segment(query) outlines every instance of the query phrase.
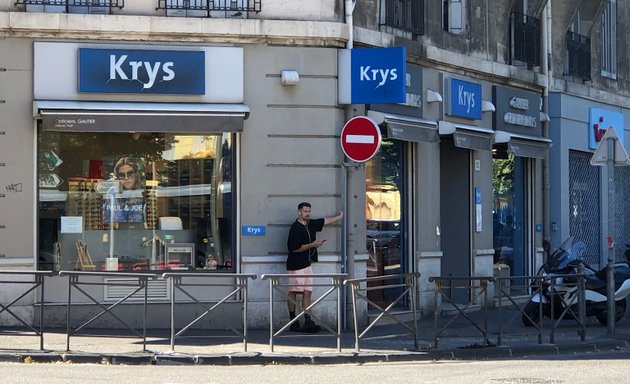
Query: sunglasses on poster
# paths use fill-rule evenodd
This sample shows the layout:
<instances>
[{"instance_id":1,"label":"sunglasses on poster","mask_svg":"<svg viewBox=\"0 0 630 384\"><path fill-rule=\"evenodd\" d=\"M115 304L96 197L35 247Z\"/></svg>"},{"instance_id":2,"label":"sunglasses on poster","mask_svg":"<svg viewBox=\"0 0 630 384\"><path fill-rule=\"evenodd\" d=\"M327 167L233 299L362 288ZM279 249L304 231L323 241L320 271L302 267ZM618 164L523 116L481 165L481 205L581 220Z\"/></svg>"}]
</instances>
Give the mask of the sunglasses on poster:
<instances>
[{"instance_id":1,"label":"sunglasses on poster","mask_svg":"<svg viewBox=\"0 0 630 384\"><path fill-rule=\"evenodd\" d=\"M117 177L120 179L130 178L134 178L136 176L136 172L134 171L130 171L126 172L119 172L117 173Z\"/></svg>"}]
</instances>

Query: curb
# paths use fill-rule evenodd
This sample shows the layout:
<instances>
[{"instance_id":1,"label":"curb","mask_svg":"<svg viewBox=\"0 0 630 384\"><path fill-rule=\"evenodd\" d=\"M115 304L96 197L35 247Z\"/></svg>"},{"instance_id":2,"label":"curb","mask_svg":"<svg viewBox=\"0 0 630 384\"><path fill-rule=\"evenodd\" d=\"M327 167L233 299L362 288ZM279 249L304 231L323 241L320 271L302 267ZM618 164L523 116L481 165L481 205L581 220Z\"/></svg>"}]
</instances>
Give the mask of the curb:
<instances>
[{"instance_id":1,"label":"curb","mask_svg":"<svg viewBox=\"0 0 630 384\"><path fill-rule=\"evenodd\" d=\"M273 353L243 352L223 355L219 354L198 355L144 352L126 354L70 353L62 353L50 351L0 351L0 362L21 363L51 363L60 362L82 364L143 365L215 365L219 366L238 365L315 365L338 364L358 364L388 362L400 362L454 360L490 360L509 359L539 356L554 356L568 354L608 352L630 348L630 340L602 340L597 342L578 342L558 345L554 344L538 344L522 346L492 346L476 348L467 348L444 350L428 350L401 352L367 352L329 353L309 355Z\"/></svg>"}]
</instances>

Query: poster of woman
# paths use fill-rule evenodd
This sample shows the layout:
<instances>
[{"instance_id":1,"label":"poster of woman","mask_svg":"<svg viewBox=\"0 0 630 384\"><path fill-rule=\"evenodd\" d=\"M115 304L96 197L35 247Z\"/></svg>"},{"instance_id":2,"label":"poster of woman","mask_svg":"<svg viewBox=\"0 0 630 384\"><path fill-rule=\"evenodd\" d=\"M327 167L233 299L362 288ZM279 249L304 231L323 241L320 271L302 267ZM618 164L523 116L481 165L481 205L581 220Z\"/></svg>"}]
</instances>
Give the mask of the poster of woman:
<instances>
[{"instance_id":1,"label":"poster of woman","mask_svg":"<svg viewBox=\"0 0 630 384\"><path fill-rule=\"evenodd\" d=\"M112 181L116 181L120 183L117 191L105 195L103 205L103 221L107 223L111 222L120 223L140 223L145 221L145 200L143 194L145 187L145 162L143 158L128 156L125 155L104 159L104 170L110 169L112 172L104 177ZM113 210L113 220L110 216Z\"/></svg>"}]
</instances>

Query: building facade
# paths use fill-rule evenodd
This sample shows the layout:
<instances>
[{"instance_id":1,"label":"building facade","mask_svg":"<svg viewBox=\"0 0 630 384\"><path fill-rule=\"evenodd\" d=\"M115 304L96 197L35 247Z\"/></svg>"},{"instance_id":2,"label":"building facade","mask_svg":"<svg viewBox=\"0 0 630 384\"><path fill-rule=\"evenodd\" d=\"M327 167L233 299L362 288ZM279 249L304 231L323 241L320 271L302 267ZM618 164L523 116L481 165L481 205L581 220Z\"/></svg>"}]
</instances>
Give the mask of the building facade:
<instances>
[{"instance_id":1,"label":"building facade","mask_svg":"<svg viewBox=\"0 0 630 384\"><path fill-rule=\"evenodd\" d=\"M621 68L614 68L616 78L594 75L588 81L562 71L585 73L574 47L580 40L576 24L596 35L603 18L610 25L612 3L616 20L628 17L620 2L606 2L447 0L438 2L374 0L357 1L353 12L345 12L353 3L339 0L282 2L271 0L228 2L149 0L105 0L88 4L72 1L0 0L0 49L11 54L0 56L0 145L3 150L0 172L6 185L0 199L0 249L2 269L138 271L193 268L258 274L285 272L286 236L300 201L311 201L315 215L328 216L345 209L344 223L326 229L315 273L346 273L355 278L420 271L418 306L422 315L431 315L438 304L430 276L534 275L543 258L542 241L564 236L571 216L565 191L568 163L581 161L571 151L592 152L582 143L563 145L575 136L568 126L588 121L583 105L622 113L627 101ZM343 105L339 98L340 52L346 49L350 35L355 48L404 47L406 55L405 102ZM349 164L338 144L341 129L350 116L367 115L379 125L384 140L379 153L364 164ZM252 281L249 298L250 326L265 327L269 320L268 281ZM47 321L64 322L65 279L56 279L47 286ZM151 287L153 309L167 314L168 287L157 281ZM336 307L331 298L315 311L324 322L336 319ZM375 303L388 304L395 300L397 292L374 290L369 296ZM622 34L591 37L591 62L595 62L600 41L610 43ZM456 302L479 303L473 289L450 293ZM224 309L223 316L237 319L242 306L237 298ZM614 58L602 62L602 73L609 73L625 52L621 47ZM96 293L99 300L114 301L126 292L103 290ZM283 295L272 300L280 319L287 317ZM164 326L168 316L152 316L149 326ZM225 291L208 292L207 301L217 300ZM130 318L137 308L133 303L123 307ZM369 318L370 307L361 307L362 322ZM587 181L605 180L600 172ZM408 310L409 302L403 300L397 306Z\"/></svg>"}]
</instances>

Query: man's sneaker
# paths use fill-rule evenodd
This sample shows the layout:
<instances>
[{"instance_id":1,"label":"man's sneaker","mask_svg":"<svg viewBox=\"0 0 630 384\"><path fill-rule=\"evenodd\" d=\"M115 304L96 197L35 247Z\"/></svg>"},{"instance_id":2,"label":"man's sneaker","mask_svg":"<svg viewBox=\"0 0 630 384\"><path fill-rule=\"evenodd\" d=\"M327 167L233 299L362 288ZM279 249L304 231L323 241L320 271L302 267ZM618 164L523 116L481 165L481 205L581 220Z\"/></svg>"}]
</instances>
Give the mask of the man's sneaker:
<instances>
[{"instance_id":1,"label":"man's sneaker","mask_svg":"<svg viewBox=\"0 0 630 384\"><path fill-rule=\"evenodd\" d=\"M289 331L294 332L300 332L302 331L302 327L300 326L299 321L296 320L295 322L290 325Z\"/></svg>"},{"instance_id":2,"label":"man's sneaker","mask_svg":"<svg viewBox=\"0 0 630 384\"><path fill-rule=\"evenodd\" d=\"M305 322L304 326L302 326L301 331L301 332L308 333L317 333L321 331L321 326L318 325L311 320Z\"/></svg>"}]
</instances>

